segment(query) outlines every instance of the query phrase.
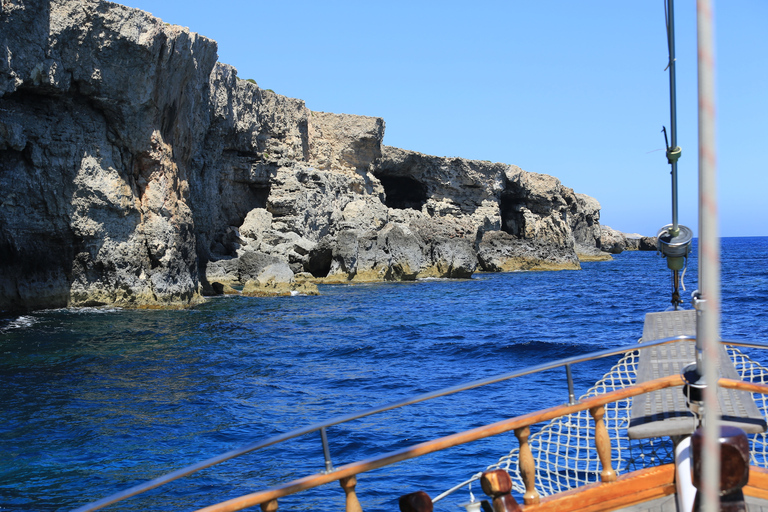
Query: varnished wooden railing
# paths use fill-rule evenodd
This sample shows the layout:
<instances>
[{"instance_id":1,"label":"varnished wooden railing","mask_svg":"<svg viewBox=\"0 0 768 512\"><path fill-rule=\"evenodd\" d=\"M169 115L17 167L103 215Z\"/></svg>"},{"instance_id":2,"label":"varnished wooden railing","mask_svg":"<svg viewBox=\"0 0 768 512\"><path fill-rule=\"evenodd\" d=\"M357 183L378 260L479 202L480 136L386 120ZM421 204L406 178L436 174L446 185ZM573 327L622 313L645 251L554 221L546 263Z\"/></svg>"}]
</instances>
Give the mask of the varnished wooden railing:
<instances>
[{"instance_id":1,"label":"varnished wooden railing","mask_svg":"<svg viewBox=\"0 0 768 512\"><path fill-rule=\"evenodd\" d=\"M419 395L377 407L338 417L259 441L174 471L78 508L74 512L92 512L236 457L316 431L323 432L325 428L431 399L560 367L568 369L569 365L665 344L694 339L686 336L678 336L636 345L631 345L604 350L585 355L571 357ZM276 503L266 503L281 497L390 464L513 429L520 442L520 470L526 487L525 502L533 506L540 498L535 489L535 466L527 439L530 432L528 425L587 408L593 409L596 425L601 424L597 417L602 417L601 404L591 399L580 404L572 404L535 413L538 418L526 423L530 415L508 420L513 426L492 425L464 433L462 437L450 436L400 452L396 452L344 467L330 473L314 475L284 485L269 491L270 498L254 502L252 497L258 494L264 498L264 493L256 493L200 510L235 510L252 505L233 506L231 502L243 499L248 503L257 503L272 510ZM765 386L737 381L730 383L722 381L723 387L735 387L757 393L768 393ZM615 477L615 473L608 463L610 459L610 448L603 448L600 460L605 469L601 479L608 481ZM724 344L749 348L768 349L768 344L742 341L723 340ZM348 503L355 503L354 485L348 480L343 486L348 498ZM638 394L650 391L646 388L631 387L632 393ZM333 467L326 452L326 468ZM598 446L608 446L604 441L597 441ZM604 399L603 404L621 398ZM569 389L571 386L571 374L568 370ZM617 397L614 392L603 397ZM550 415L551 410L558 411L554 416ZM603 431L603 427L597 426L597 432ZM215 508L225 504L230 504L223 508Z\"/></svg>"},{"instance_id":2,"label":"varnished wooden railing","mask_svg":"<svg viewBox=\"0 0 768 512\"><path fill-rule=\"evenodd\" d=\"M593 416L599 415L601 424L603 407L607 404L657 390L683 385L683 381L680 375L673 375L596 396L574 404L563 405L504 420L485 426L440 438L376 457L342 466L329 473L311 475L262 491L246 495L201 509L197 512L232 512L268 502L328 483L417 457L506 432L527 428L534 424L549 421L555 418L586 410L594 410ZM610 462L610 440L605 432L596 438L597 448L603 467L601 475L604 482L615 478L615 473ZM531 470L531 458L526 457L526 493L535 501L535 479Z\"/></svg>"},{"instance_id":3,"label":"varnished wooden railing","mask_svg":"<svg viewBox=\"0 0 768 512\"><path fill-rule=\"evenodd\" d=\"M426 442L376 457L342 466L331 472L311 475L262 491L246 495L198 510L197 512L233 512L260 504L263 511L274 512L277 508L277 499L338 480L346 493L347 512L363 512L354 490L356 475L392 464L513 430L520 443L519 468L526 490L524 497L526 505L549 510L556 501L550 498L541 507L535 506L542 502L535 488L535 466L528 440L531 425L543 422L585 410L589 410L595 422L595 445L601 464L601 483L617 482L617 476L611 461L611 443L603 419L606 404L662 389L684 385L681 376L673 375L592 397L573 404L559 406L500 421L492 424ZM729 379L719 379L720 387L746 391L754 393L768 394L768 385ZM667 485L672 470L667 468L660 472L646 471L637 478L649 478L645 473L662 476ZM597 484L591 484L589 488L591 493ZM670 492L668 487L663 487L662 493Z\"/></svg>"},{"instance_id":4,"label":"varnished wooden railing","mask_svg":"<svg viewBox=\"0 0 768 512\"><path fill-rule=\"evenodd\" d=\"M166 474L80 507L72 512L92 512L166 484L231 459L317 431L322 432L328 427L341 424L398 408L484 386L525 376L560 367L568 368L575 364L670 343L695 339L688 336L675 336L638 345L634 344L602 350L588 354L570 357L533 366L527 368L474 381L415 396L380 406L333 418L329 420L281 434L238 448ZM749 342L729 342L727 343L741 346L768 349L768 344L762 345ZM571 388L571 372L567 370L569 389ZM327 467L331 467L330 461L326 460Z\"/></svg>"}]
</instances>

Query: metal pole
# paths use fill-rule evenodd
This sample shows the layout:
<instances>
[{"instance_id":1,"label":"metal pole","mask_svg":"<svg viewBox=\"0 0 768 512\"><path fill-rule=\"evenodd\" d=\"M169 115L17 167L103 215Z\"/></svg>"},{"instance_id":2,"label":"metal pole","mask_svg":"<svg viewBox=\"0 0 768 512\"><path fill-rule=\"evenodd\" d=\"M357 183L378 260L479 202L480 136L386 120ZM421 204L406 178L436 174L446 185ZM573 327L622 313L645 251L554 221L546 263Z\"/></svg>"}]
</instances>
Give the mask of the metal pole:
<instances>
[{"instance_id":1,"label":"metal pole","mask_svg":"<svg viewBox=\"0 0 768 512\"><path fill-rule=\"evenodd\" d=\"M572 405L576 403L575 396L573 379L572 375L571 364L566 364L565 366L566 370L568 387L569 399L569 404Z\"/></svg>"},{"instance_id":2,"label":"metal pole","mask_svg":"<svg viewBox=\"0 0 768 512\"><path fill-rule=\"evenodd\" d=\"M672 190L672 223L662 228L657 235L658 250L667 258L667 266L672 271L673 283L672 304L676 310L681 302L679 292L679 272L684 269L694 233L688 228L679 224L678 213L678 168L677 163L682 151L677 143L676 94L676 67L675 44L674 15L674 5L673 0L667 0L665 13L668 44L669 60L668 64L670 84L670 131L671 145L666 139L667 134L665 129L665 141L667 145L666 155L672 170L671 174Z\"/></svg>"},{"instance_id":3,"label":"metal pole","mask_svg":"<svg viewBox=\"0 0 768 512\"><path fill-rule=\"evenodd\" d=\"M698 89L699 145L699 285L703 306L697 314L697 352L701 354L706 385L704 392L704 414L703 485L701 490L705 512L713 512L719 509L720 457L718 441L720 433L720 414L717 396L717 367L720 332L720 244L717 212L714 54L712 7L712 0L697 0Z\"/></svg>"},{"instance_id":4,"label":"metal pole","mask_svg":"<svg viewBox=\"0 0 768 512\"><path fill-rule=\"evenodd\" d=\"M667 152L667 156L672 168L672 227L669 232L673 237L677 236L679 231L678 226L678 209L677 160L681 154L677 144L676 97L676 73L674 19L674 0L668 0L667 22L669 57L670 101L670 137L671 145Z\"/></svg>"},{"instance_id":5,"label":"metal pole","mask_svg":"<svg viewBox=\"0 0 768 512\"><path fill-rule=\"evenodd\" d=\"M327 437L326 428L324 427L320 429L321 437L324 455L325 463L325 472L329 473L333 471L333 465L331 459L328 441Z\"/></svg>"}]
</instances>

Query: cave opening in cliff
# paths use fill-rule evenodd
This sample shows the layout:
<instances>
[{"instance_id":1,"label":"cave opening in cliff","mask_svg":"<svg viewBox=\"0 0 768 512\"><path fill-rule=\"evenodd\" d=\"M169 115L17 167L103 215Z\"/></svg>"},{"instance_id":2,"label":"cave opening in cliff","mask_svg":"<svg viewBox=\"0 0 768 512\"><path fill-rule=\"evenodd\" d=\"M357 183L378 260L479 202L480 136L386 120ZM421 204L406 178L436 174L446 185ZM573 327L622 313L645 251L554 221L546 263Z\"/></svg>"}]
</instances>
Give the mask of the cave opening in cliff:
<instances>
[{"instance_id":1,"label":"cave opening in cliff","mask_svg":"<svg viewBox=\"0 0 768 512\"><path fill-rule=\"evenodd\" d=\"M501 230L513 236L520 237L524 231L524 217L520 207L522 203L515 194L503 193L500 198Z\"/></svg>"},{"instance_id":2,"label":"cave opening in cliff","mask_svg":"<svg viewBox=\"0 0 768 512\"><path fill-rule=\"evenodd\" d=\"M385 203L387 207L398 209L412 209L420 211L427 200L427 194L426 187L413 178L405 176L377 176L385 190Z\"/></svg>"},{"instance_id":3,"label":"cave opening in cliff","mask_svg":"<svg viewBox=\"0 0 768 512\"><path fill-rule=\"evenodd\" d=\"M305 264L305 270L311 273L314 277L319 278L327 277L330 271L333 259L332 250L330 247L320 247L310 252L309 258Z\"/></svg>"},{"instance_id":4,"label":"cave opening in cliff","mask_svg":"<svg viewBox=\"0 0 768 512\"><path fill-rule=\"evenodd\" d=\"M269 185L256 184L250 183L246 194L247 200L246 202L247 206L247 210L241 221L244 219L248 212L256 208L266 208L271 188Z\"/></svg>"},{"instance_id":5,"label":"cave opening in cliff","mask_svg":"<svg viewBox=\"0 0 768 512\"><path fill-rule=\"evenodd\" d=\"M266 208L269 195L271 190L269 185L237 182L232 182L231 187L223 195L228 195L228 201L222 205L226 216L228 226L240 226L249 212L258 208Z\"/></svg>"}]
</instances>

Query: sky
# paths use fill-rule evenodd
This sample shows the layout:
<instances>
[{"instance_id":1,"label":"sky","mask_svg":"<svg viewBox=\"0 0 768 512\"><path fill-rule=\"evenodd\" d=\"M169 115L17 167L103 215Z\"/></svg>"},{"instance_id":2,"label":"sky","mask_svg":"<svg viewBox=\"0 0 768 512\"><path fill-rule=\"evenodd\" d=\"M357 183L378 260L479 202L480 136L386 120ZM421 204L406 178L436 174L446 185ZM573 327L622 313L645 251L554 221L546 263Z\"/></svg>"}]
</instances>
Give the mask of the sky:
<instances>
[{"instance_id":1,"label":"sky","mask_svg":"<svg viewBox=\"0 0 768 512\"><path fill-rule=\"evenodd\" d=\"M145 10L169 23L185 26L218 42L219 60L237 68L239 78L256 80L260 87L303 100L311 110L381 117L386 121L384 144L429 154L501 162L559 178L564 184L601 202L601 223L625 232L652 235L671 221L671 182L662 127L670 125L668 59L663 0L543 0L467 1L253 0L125 0L125 5ZM768 236L768 213L764 204L768 186L768 0L731 0L715 3L717 144L720 226L721 236ZM678 115L680 222L698 233L696 15L695 0L676 0L675 13Z\"/></svg>"}]
</instances>

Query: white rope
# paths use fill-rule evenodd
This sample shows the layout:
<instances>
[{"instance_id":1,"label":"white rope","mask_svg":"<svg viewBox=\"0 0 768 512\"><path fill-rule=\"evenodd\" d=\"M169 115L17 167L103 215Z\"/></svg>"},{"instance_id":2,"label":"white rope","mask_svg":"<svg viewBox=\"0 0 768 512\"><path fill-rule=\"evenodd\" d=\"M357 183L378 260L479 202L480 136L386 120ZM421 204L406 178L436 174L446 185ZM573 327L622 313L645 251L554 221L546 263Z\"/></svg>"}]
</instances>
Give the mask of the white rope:
<instances>
[{"instance_id":1,"label":"white rope","mask_svg":"<svg viewBox=\"0 0 768 512\"><path fill-rule=\"evenodd\" d=\"M768 369L753 360L747 355L737 348L728 346L727 350L741 379L745 381L756 383L768 383ZM750 434L750 443L751 449L750 460L750 464L760 467L768 468L768 438L766 433ZM753 393L752 396L756 404L758 409L764 418L768 418L768 396L760 393Z\"/></svg>"},{"instance_id":2,"label":"white rope","mask_svg":"<svg viewBox=\"0 0 768 512\"><path fill-rule=\"evenodd\" d=\"M543 496L551 495L586 484L600 481L600 463L594 445L594 430L593 421L587 410L554 419L529 436L529 443L534 457L536 470L536 490ZM605 405L604 421L611 439L613 467L618 474L625 473L674 461L674 447L670 437L638 440L629 440L627 433L631 403L631 398ZM639 351L634 351L625 355L591 388L580 399L584 399L630 386L635 383ZM741 379L749 382L768 383L768 369L756 362L737 348L728 346L726 348ZM505 469L511 475L514 491L521 494L526 492L519 470L519 448L516 447L487 469ZM751 453L751 464L762 467L768 467L768 433L750 435ZM761 394L752 394L757 406L763 416L768 418L768 396ZM476 480L480 474L474 474L468 481Z\"/></svg>"},{"instance_id":3,"label":"white rope","mask_svg":"<svg viewBox=\"0 0 768 512\"><path fill-rule=\"evenodd\" d=\"M536 483L538 491L543 497L599 480L600 464L594 445L594 429L592 419L588 411L582 411L570 415L554 419L540 430L530 436L529 441L536 465ZM619 471L627 467L631 460L629 441L625 434L629 419L628 410L631 403L628 399L605 405L604 421L612 441L614 463ZM580 399L602 394L632 385L635 379L639 352L635 351L625 355L617 364ZM488 469L504 468L512 475L514 489L521 493L526 492L518 469L519 448L515 448Z\"/></svg>"}]
</instances>

